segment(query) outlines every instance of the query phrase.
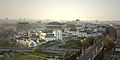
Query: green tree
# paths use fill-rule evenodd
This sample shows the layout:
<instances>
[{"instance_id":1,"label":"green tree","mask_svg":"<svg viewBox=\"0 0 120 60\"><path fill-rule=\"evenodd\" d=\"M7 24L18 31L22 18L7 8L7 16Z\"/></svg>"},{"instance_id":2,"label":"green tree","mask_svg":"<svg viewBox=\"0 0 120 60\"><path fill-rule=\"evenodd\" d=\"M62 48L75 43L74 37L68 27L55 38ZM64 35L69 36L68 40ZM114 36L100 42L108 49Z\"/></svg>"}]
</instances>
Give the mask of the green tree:
<instances>
[{"instance_id":1,"label":"green tree","mask_svg":"<svg viewBox=\"0 0 120 60\"><path fill-rule=\"evenodd\" d=\"M7 40L2 40L0 43L1 43L0 46L3 47L10 47L10 42Z\"/></svg>"},{"instance_id":2,"label":"green tree","mask_svg":"<svg viewBox=\"0 0 120 60\"><path fill-rule=\"evenodd\" d=\"M2 60L6 57L4 55L0 55L0 60Z\"/></svg>"},{"instance_id":3,"label":"green tree","mask_svg":"<svg viewBox=\"0 0 120 60\"><path fill-rule=\"evenodd\" d=\"M108 48L110 51L113 47L114 43L113 44L113 40L114 39L110 38L106 41L108 41Z\"/></svg>"},{"instance_id":4,"label":"green tree","mask_svg":"<svg viewBox=\"0 0 120 60\"><path fill-rule=\"evenodd\" d=\"M41 51L42 46L41 45L37 45L37 46L33 48L32 52L36 52L37 53Z\"/></svg>"},{"instance_id":5,"label":"green tree","mask_svg":"<svg viewBox=\"0 0 120 60\"><path fill-rule=\"evenodd\" d=\"M113 40L114 39L110 38L107 40L109 45L112 44L113 44Z\"/></svg>"},{"instance_id":6,"label":"green tree","mask_svg":"<svg viewBox=\"0 0 120 60\"><path fill-rule=\"evenodd\" d=\"M10 47L18 47L19 45L15 42L11 42L10 45Z\"/></svg>"},{"instance_id":7,"label":"green tree","mask_svg":"<svg viewBox=\"0 0 120 60\"><path fill-rule=\"evenodd\" d=\"M80 42L83 48L82 49L82 54L84 54L86 50L89 46L89 44L87 40L85 39L81 39Z\"/></svg>"},{"instance_id":8,"label":"green tree","mask_svg":"<svg viewBox=\"0 0 120 60\"><path fill-rule=\"evenodd\" d=\"M97 37L95 36L96 37L91 36L93 37L88 37L87 40L91 46L92 45L95 44L97 41Z\"/></svg>"},{"instance_id":9,"label":"green tree","mask_svg":"<svg viewBox=\"0 0 120 60\"><path fill-rule=\"evenodd\" d=\"M105 41L104 46L105 50L111 50L113 47L114 45L112 36L111 38L109 35Z\"/></svg>"}]
</instances>

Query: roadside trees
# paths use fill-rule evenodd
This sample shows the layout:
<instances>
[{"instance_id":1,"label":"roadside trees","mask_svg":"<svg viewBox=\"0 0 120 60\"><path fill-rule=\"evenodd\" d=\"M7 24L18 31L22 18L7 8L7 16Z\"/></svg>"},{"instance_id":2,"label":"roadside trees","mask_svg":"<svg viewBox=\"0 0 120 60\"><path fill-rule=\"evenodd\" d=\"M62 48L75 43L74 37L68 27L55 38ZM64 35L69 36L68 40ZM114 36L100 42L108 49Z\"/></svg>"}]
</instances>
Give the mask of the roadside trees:
<instances>
[{"instance_id":1,"label":"roadside trees","mask_svg":"<svg viewBox=\"0 0 120 60\"><path fill-rule=\"evenodd\" d=\"M88 41L84 38L85 39L81 39L80 42L82 46L82 56L84 54L86 50L89 46L89 45Z\"/></svg>"},{"instance_id":2,"label":"roadside trees","mask_svg":"<svg viewBox=\"0 0 120 60\"><path fill-rule=\"evenodd\" d=\"M91 36L93 37L88 37L87 40L91 46L92 45L95 44L97 41L97 37L95 36L96 37Z\"/></svg>"},{"instance_id":3,"label":"roadside trees","mask_svg":"<svg viewBox=\"0 0 120 60\"><path fill-rule=\"evenodd\" d=\"M112 37L108 36L104 43L104 49L107 50L112 50L113 46L114 46L113 39Z\"/></svg>"}]
</instances>

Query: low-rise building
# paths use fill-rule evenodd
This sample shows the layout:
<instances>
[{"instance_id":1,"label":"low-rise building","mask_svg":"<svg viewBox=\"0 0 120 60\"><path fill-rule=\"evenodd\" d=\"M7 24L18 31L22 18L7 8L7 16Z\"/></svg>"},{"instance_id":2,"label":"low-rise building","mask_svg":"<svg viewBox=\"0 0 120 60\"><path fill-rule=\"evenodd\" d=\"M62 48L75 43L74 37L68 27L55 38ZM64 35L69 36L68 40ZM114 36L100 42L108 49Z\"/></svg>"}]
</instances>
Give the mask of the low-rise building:
<instances>
[{"instance_id":1,"label":"low-rise building","mask_svg":"<svg viewBox=\"0 0 120 60\"><path fill-rule=\"evenodd\" d=\"M56 38L53 33L47 33L45 39L45 41L49 41L56 40Z\"/></svg>"}]
</instances>

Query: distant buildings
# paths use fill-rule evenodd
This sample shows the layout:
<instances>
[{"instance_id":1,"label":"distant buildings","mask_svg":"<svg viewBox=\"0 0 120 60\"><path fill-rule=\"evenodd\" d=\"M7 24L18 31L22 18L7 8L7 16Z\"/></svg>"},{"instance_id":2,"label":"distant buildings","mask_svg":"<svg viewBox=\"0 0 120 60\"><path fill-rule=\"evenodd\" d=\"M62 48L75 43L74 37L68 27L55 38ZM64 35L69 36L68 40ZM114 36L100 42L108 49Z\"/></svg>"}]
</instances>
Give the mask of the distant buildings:
<instances>
[{"instance_id":1,"label":"distant buildings","mask_svg":"<svg viewBox=\"0 0 120 60\"><path fill-rule=\"evenodd\" d=\"M17 22L17 31L29 31L31 26L30 27L30 23L28 22Z\"/></svg>"},{"instance_id":2,"label":"distant buildings","mask_svg":"<svg viewBox=\"0 0 120 60\"><path fill-rule=\"evenodd\" d=\"M0 22L0 32L2 32L5 28L5 24L4 26L3 22Z\"/></svg>"},{"instance_id":3,"label":"distant buildings","mask_svg":"<svg viewBox=\"0 0 120 60\"><path fill-rule=\"evenodd\" d=\"M51 32L47 33L49 32L36 31L32 32L28 31L22 31L18 33L18 34L14 36L15 40L19 43L29 47L34 47L38 44L42 44L48 42L49 41L58 40L62 40L63 39L62 35L62 31L60 30L54 30L54 31L50 33Z\"/></svg>"},{"instance_id":4,"label":"distant buildings","mask_svg":"<svg viewBox=\"0 0 120 60\"><path fill-rule=\"evenodd\" d=\"M89 23L84 23L79 21L81 20L77 19L76 21L68 22L68 23L52 22L46 23L38 22L34 23L24 22L18 22L17 25L17 30L19 34L19 32L21 33L16 36L20 38L17 40L19 40L23 41L24 37L26 39L28 39L29 45L30 45L34 44L32 45L47 43L45 42L56 40L77 40L82 37L84 37L97 36L102 35L102 31L104 31L104 27L100 27L100 25L93 24Z\"/></svg>"}]
</instances>

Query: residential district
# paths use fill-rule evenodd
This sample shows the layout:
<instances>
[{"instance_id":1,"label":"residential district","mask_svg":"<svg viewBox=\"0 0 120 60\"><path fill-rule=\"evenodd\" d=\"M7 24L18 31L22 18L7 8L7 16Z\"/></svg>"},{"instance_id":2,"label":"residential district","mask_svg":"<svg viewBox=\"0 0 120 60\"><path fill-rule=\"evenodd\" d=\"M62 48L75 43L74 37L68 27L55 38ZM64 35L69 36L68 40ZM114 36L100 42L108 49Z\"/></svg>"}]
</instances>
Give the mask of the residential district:
<instances>
[{"instance_id":1,"label":"residential district","mask_svg":"<svg viewBox=\"0 0 120 60\"><path fill-rule=\"evenodd\" d=\"M113 22L113 21L104 23L106 22L105 21L101 22L101 23L97 21L93 22L82 22L81 20L77 19L76 20L64 22L48 21L36 21L32 22L28 21L11 21L13 20L1 21L0 24L0 60L120 60L120 31L119 26L120 28L119 22Z\"/></svg>"}]
</instances>

